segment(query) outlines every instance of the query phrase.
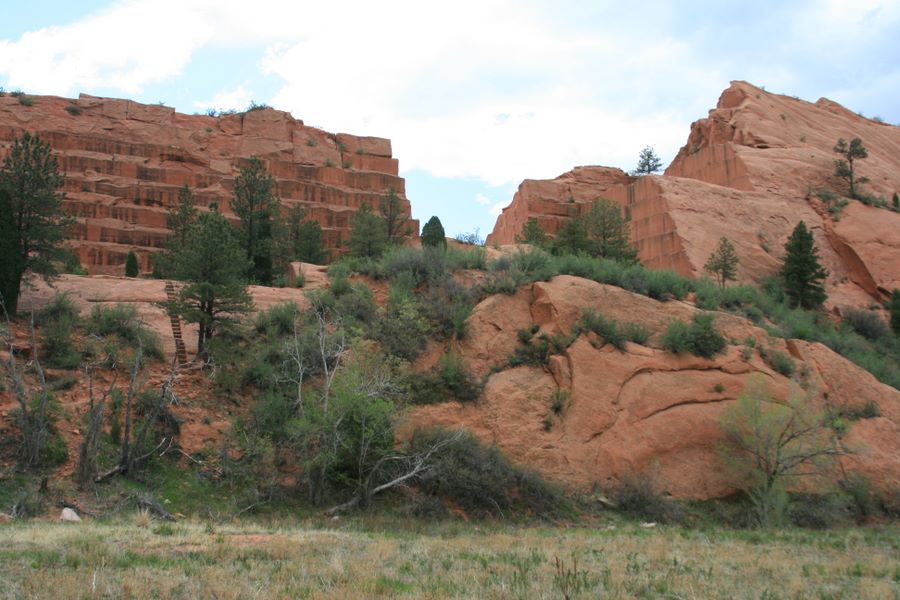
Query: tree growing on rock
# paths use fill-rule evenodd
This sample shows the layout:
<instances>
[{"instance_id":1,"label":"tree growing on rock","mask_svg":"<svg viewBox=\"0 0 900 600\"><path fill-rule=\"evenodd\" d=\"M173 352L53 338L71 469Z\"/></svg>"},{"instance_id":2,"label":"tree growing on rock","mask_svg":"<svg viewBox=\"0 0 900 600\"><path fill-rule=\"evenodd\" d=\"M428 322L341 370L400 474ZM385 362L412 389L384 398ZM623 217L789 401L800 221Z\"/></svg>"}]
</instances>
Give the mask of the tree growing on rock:
<instances>
[{"instance_id":1,"label":"tree growing on rock","mask_svg":"<svg viewBox=\"0 0 900 600\"><path fill-rule=\"evenodd\" d=\"M407 224L408 219L400 199L396 192L391 188L387 194L380 199L379 204L379 210L383 219L387 237L388 243L392 245L400 245L411 233Z\"/></svg>"},{"instance_id":2,"label":"tree growing on rock","mask_svg":"<svg viewBox=\"0 0 900 600\"><path fill-rule=\"evenodd\" d=\"M780 272L783 282L783 288L791 306L812 309L821 306L827 297L823 282L829 273L820 264L818 260L818 252L811 232L807 229L805 222L801 220L794 229L785 246L785 254Z\"/></svg>"},{"instance_id":3,"label":"tree growing on rock","mask_svg":"<svg viewBox=\"0 0 900 600\"><path fill-rule=\"evenodd\" d=\"M371 208L364 203L351 220L351 230L348 242L350 256L361 258L379 258L387 248L389 241L387 231L387 224L385 219L373 213Z\"/></svg>"},{"instance_id":4,"label":"tree growing on rock","mask_svg":"<svg viewBox=\"0 0 900 600\"><path fill-rule=\"evenodd\" d=\"M704 269L715 277L720 287L724 289L726 282L730 280L732 281L736 279L736 268L739 262L734 246L726 237L721 237L717 246L704 265Z\"/></svg>"},{"instance_id":5,"label":"tree growing on rock","mask_svg":"<svg viewBox=\"0 0 900 600\"><path fill-rule=\"evenodd\" d=\"M833 149L833 151L842 157L834 161L834 174L838 177L847 181L849 188L849 194L851 198L858 198L856 189L856 185L868 182L868 179L863 177L855 178L854 161L864 159L868 157L868 150L864 147L861 138L855 137L848 143L844 138L839 138Z\"/></svg>"},{"instance_id":6,"label":"tree growing on rock","mask_svg":"<svg viewBox=\"0 0 900 600\"><path fill-rule=\"evenodd\" d=\"M63 261L65 252L62 244L73 220L64 213L62 206L63 195L58 191L63 183L63 177L59 174L57 160L48 144L38 136L27 132L14 141L0 169L0 264L0 301L11 316L16 313L21 284L31 273L49 277L56 273L56 263Z\"/></svg>"},{"instance_id":7,"label":"tree growing on rock","mask_svg":"<svg viewBox=\"0 0 900 600\"><path fill-rule=\"evenodd\" d=\"M587 235L590 255L625 262L634 262L637 257L637 252L630 242L630 217L622 211L618 203L603 198L599 198L592 203L591 210L584 217L585 226Z\"/></svg>"},{"instance_id":8,"label":"tree growing on rock","mask_svg":"<svg viewBox=\"0 0 900 600\"><path fill-rule=\"evenodd\" d=\"M787 502L787 483L793 479L822 474L843 451L840 447L835 433L828 425L827 413L817 406L813 399L795 394L785 403L772 400L766 388L765 381L759 376L751 379L737 403L727 410L722 421L728 445L724 458L736 468L736 477L752 501L757 522L762 527L778 526L781 522Z\"/></svg>"},{"instance_id":9,"label":"tree growing on rock","mask_svg":"<svg viewBox=\"0 0 900 600\"><path fill-rule=\"evenodd\" d=\"M189 187L185 184L178 192L178 200L177 204L169 209L166 216L167 226L171 230L171 235L169 239L169 246L173 249L177 247L185 245L190 228L196 219L198 212L195 206L195 199Z\"/></svg>"},{"instance_id":10,"label":"tree growing on rock","mask_svg":"<svg viewBox=\"0 0 900 600\"><path fill-rule=\"evenodd\" d=\"M547 235L541 228L536 218L532 217L527 221L523 227L521 235L516 234L515 241L519 243L529 244L536 247L543 247L547 245Z\"/></svg>"},{"instance_id":11,"label":"tree growing on rock","mask_svg":"<svg viewBox=\"0 0 900 600\"><path fill-rule=\"evenodd\" d=\"M251 263L240 243L237 233L224 216L215 210L200 215L188 234L187 243L173 255L173 276L188 282L179 292L176 302L167 308L183 318L186 322L199 324L198 354L203 354L207 343L221 326L231 323L236 317L249 311L251 303L245 282L245 277Z\"/></svg>"},{"instance_id":12,"label":"tree growing on rock","mask_svg":"<svg viewBox=\"0 0 900 600\"><path fill-rule=\"evenodd\" d=\"M433 215L422 228L421 239L422 246L446 248L446 236L445 231L438 217Z\"/></svg>"},{"instance_id":13,"label":"tree growing on rock","mask_svg":"<svg viewBox=\"0 0 900 600\"><path fill-rule=\"evenodd\" d=\"M274 194L274 179L266 173L263 163L257 157L252 157L247 166L241 169L234 185L234 200L231 208L240 220L243 245L250 264L247 274L251 280L266 284L271 283L273 275L272 244L274 230L273 220L279 213L278 200Z\"/></svg>"},{"instance_id":14,"label":"tree growing on rock","mask_svg":"<svg viewBox=\"0 0 900 600\"><path fill-rule=\"evenodd\" d=\"M652 147L647 146L642 150L640 151L638 163L636 167L631 173L634 176L642 176L658 172L662 167L662 162Z\"/></svg>"},{"instance_id":15,"label":"tree growing on rock","mask_svg":"<svg viewBox=\"0 0 900 600\"><path fill-rule=\"evenodd\" d=\"M129 251L126 257L125 268L125 276L131 278L137 277L139 274L139 266L137 256L133 250L129 250Z\"/></svg>"},{"instance_id":16,"label":"tree growing on rock","mask_svg":"<svg viewBox=\"0 0 900 600\"><path fill-rule=\"evenodd\" d=\"M328 253L325 249L321 227L318 222L313 219L307 219L308 213L303 207L295 205L290 208L286 216L285 225L279 230L280 246L278 250L279 255L288 257L293 260L317 264L324 264L328 259Z\"/></svg>"}]
</instances>

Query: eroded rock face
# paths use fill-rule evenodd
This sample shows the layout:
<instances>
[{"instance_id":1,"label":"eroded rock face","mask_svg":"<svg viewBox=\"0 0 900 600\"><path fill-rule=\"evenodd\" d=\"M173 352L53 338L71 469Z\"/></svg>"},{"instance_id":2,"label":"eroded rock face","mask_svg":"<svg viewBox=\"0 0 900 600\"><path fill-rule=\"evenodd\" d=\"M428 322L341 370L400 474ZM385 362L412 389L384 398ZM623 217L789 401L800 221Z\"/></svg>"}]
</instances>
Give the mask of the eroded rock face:
<instances>
[{"instance_id":1,"label":"eroded rock face","mask_svg":"<svg viewBox=\"0 0 900 600\"><path fill-rule=\"evenodd\" d=\"M826 392L833 407L856 408L870 401L878 405L881 417L854 421L843 439L854 452L845 462L846 468L864 473L877 485L896 489L900 480L900 393L820 344L774 339L741 317L716 312L716 327L731 341L725 352L712 360L662 351L658 340L671 320L688 320L698 309L681 301L659 302L621 289L570 276L559 276L548 282L534 283L512 296L494 295L478 305L467 322L467 337L457 350L476 374L489 375L492 366L502 364L519 344L516 331L536 323L545 334L568 333L586 307L620 321L640 322L652 333L645 347L629 343L624 351L596 343L592 335L580 335L564 354L553 356L546 368L522 366L490 375L482 399L474 404L445 403L412 409L403 431L408 432L418 425L464 426L485 442L496 444L515 461L535 468L551 479L586 490L594 484L609 485L629 474L648 473L662 490L680 498L719 498L735 491L734 474L723 461L720 449L724 440L721 422L725 411L743 393L751 377L762 377L772 398L786 400L798 389L789 379L775 372L751 346L779 350L793 357L808 389L820 402ZM548 430L543 420L552 413L551 397L558 389L569 399Z\"/></svg>"},{"instance_id":2,"label":"eroded rock face","mask_svg":"<svg viewBox=\"0 0 900 600\"><path fill-rule=\"evenodd\" d=\"M787 237L801 219L814 233L824 266L829 270L828 291L831 305L866 305L881 299L900 284L900 213L851 201L836 221L818 197L819 189L846 193L844 183L833 178L836 139L860 137L869 151L869 158L855 162L857 175L870 178L859 190L888 200L900 189L900 128L863 118L824 98L815 104L766 92L744 82L732 82L708 117L693 123L688 141L662 176L630 177L618 170L601 167L579 167L551 181L523 181L510 206L503 210L487 242L508 245L529 219L535 217L546 232L556 233L568 217L586 212L591 201L603 196L627 208L632 217L632 238L646 267L673 269L684 275L699 275L721 236L729 237L739 253L738 280L756 283L777 270Z\"/></svg>"},{"instance_id":3,"label":"eroded rock face","mask_svg":"<svg viewBox=\"0 0 900 600\"><path fill-rule=\"evenodd\" d=\"M130 249L137 251L142 271L149 270L149 255L163 247L167 238L166 209L177 202L178 189L185 184L191 189L201 210L215 201L229 217L234 179L251 155L260 158L276 181L276 193L285 209L298 203L322 226L326 247L338 253L349 232L350 218L363 203L377 209L380 199L392 189L400 196L403 214L411 215L403 179L398 176L398 165L387 139L330 133L308 126L283 111L264 109L217 117L181 114L168 107L145 105L130 101L81 95L77 100L48 96L32 96L33 104L25 107L16 97L0 97L0 156L7 150L14 138L25 131L40 134L53 148L65 179L66 207L78 218L74 246L83 265L92 273L123 274L125 257Z\"/></svg>"}]
</instances>

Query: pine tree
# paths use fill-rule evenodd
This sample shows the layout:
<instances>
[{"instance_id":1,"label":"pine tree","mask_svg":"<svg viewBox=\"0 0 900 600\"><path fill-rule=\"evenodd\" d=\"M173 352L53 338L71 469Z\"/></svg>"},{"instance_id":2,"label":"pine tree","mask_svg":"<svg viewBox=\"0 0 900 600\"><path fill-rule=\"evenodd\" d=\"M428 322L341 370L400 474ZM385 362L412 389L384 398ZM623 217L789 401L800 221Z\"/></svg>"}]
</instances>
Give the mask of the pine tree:
<instances>
[{"instance_id":1,"label":"pine tree","mask_svg":"<svg viewBox=\"0 0 900 600\"><path fill-rule=\"evenodd\" d=\"M660 170L662 166L662 161L656 154L652 147L646 146L640 153L637 167L630 173L635 176L639 176L651 174Z\"/></svg>"},{"instance_id":2,"label":"pine tree","mask_svg":"<svg viewBox=\"0 0 900 600\"><path fill-rule=\"evenodd\" d=\"M554 254L560 255L573 254L584 254L588 253L590 246L588 239L585 220L582 217L574 216L569 219L557 233L552 243L552 250Z\"/></svg>"},{"instance_id":3,"label":"pine tree","mask_svg":"<svg viewBox=\"0 0 900 600\"><path fill-rule=\"evenodd\" d=\"M890 322L891 328L896 336L900 336L900 289L895 288L892 292L889 304Z\"/></svg>"},{"instance_id":4,"label":"pine tree","mask_svg":"<svg viewBox=\"0 0 900 600\"><path fill-rule=\"evenodd\" d=\"M263 163L255 157L251 157L248 166L241 169L234 185L234 198L232 209L241 222L242 238L247 257L252 262L247 274L251 280L266 284L271 283L273 274L273 252L274 218L279 215L279 201L274 195L274 179L266 173Z\"/></svg>"},{"instance_id":5,"label":"pine tree","mask_svg":"<svg viewBox=\"0 0 900 600\"><path fill-rule=\"evenodd\" d=\"M446 248L446 238L445 231L438 217L433 215L423 227L421 235L421 243L423 247L437 247Z\"/></svg>"},{"instance_id":6,"label":"pine tree","mask_svg":"<svg viewBox=\"0 0 900 600\"><path fill-rule=\"evenodd\" d=\"M245 282L246 274L251 265L241 244L237 233L224 216L215 210L200 215L189 231L185 244L174 253L172 266L174 277L190 282L180 290L177 301L168 308L188 322L199 324L198 345L198 354L204 353L208 342L220 327L231 322L239 315L247 312L251 305Z\"/></svg>"},{"instance_id":7,"label":"pine tree","mask_svg":"<svg viewBox=\"0 0 900 600\"><path fill-rule=\"evenodd\" d=\"M316 264L324 264L328 259L328 253L324 245L322 230L318 222L312 219L307 219L308 211L298 204L290 207L284 219L284 225L278 224L276 236L278 246L274 252L278 269L286 268L286 263L292 261L298 261Z\"/></svg>"},{"instance_id":8,"label":"pine tree","mask_svg":"<svg viewBox=\"0 0 900 600\"><path fill-rule=\"evenodd\" d=\"M537 219L532 217L527 221L523 227L521 235L516 235L515 240L518 243L522 243L529 244L536 247L544 247L547 243L547 238L546 234L541 228Z\"/></svg>"},{"instance_id":9,"label":"pine tree","mask_svg":"<svg viewBox=\"0 0 900 600\"><path fill-rule=\"evenodd\" d=\"M137 277L139 274L139 266L137 257L133 250L129 250L129 251L126 257L125 268L125 276L131 278Z\"/></svg>"},{"instance_id":10,"label":"pine tree","mask_svg":"<svg viewBox=\"0 0 900 600\"><path fill-rule=\"evenodd\" d=\"M42 141L40 137L27 132L13 142L0 170L0 260L0 300L10 317L15 314L22 281L31 273L48 277L55 274L57 262L64 260L65 251L62 243L73 220L64 213L62 206L63 195L58 192L63 183L63 177L59 174L57 161L48 143Z\"/></svg>"},{"instance_id":11,"label":"pine tree","mask_svg":"<svg viewBox=\"0 0 900 600\"><path fill-rule=\"evenodd\" d=\"M868 157L868 150L863 146L861 138L856 137L851 140L849 144L843 138L839 138L833 150L837 154L841 155L841 158L834 161L835 171L836 176L846 180L849 185L850 198L857 198L856 184L866 183L868 179L863 177L855 178L854 167L854 160L859 159L864 159Z\"/></svg>"},{"instance_id":12,"label":"pine tree","mask_svg":"<svg viewBox=\"0 0 900 600\"><path fill-rule=\"evenodd\" d=\"M721 237L716 249L709 257L704 267L706 271L714 275L721 288L724 288L727 281L736 279L736 268L739 262L739 259L731 242L725 237Z\"/></svg>"},{"instance_id":13,"label":"pine tree","mask_svg":"<svg viewBox=\"0 0 900 600\"><path fill-rule=\"evenodd\" d=\"M630 242L630 219L627 214L623 215L622 211L617 203L603 198L599 198L592 203L591 210L584 217L589 246L589 251L593 256L626 262L634 262L637 257L637 252Z\"/></svg>"},{"instance_id":14,"label":"pine tree","mask_svg":"<svg viewBox=\"0 0 900 600\"><path fill-rule=\"evenodd\" d=\"M391 188L387 194L379 200L379 210L385 223L386 233L389 244L398 245L402 243L411 233L407 224L408 218L403 209L403 205L397 193Z\"/></svg>"},{"instance_id":15,"label":"pine tree","mask_svg":"<svg viewBox=\"0 0 900 600\"><path fill-rule=\"evenodd\" d=\"M170 208L166 215L167 225L171 232L169 243L170 247L183 246L186 242L189 230L191 226L197 217L197 210L195 206L195 201L192 192L185 184L178 192L178 202L175 206Z\"/></svg>"},{"instance_id":16,"label":"pine tree","mask_svg":"<svg viewBox=\"0 0 900 600\"><path fill-rule=\"evenodd\" d=\"M385 219L373 213L369 205L363 204L351 220L351 230L348 245L350 255L359 258L378 258L383 254L388 245L387 224Z\"/></svg>"},{"instance_id":17,"label":"pine tree","mask_svg":"<svg viewBox=\"0 0 900 600\"><path fill-rule=\"evenodd\" d=\"M820 306L827 297L823 283L828 274L818 261L818 254L813 237L803 221L799 221L785 245L786 252L781 269L781 273L785 293L789 300L791 306L811 309Z\"/></svg>"}]
</instances>

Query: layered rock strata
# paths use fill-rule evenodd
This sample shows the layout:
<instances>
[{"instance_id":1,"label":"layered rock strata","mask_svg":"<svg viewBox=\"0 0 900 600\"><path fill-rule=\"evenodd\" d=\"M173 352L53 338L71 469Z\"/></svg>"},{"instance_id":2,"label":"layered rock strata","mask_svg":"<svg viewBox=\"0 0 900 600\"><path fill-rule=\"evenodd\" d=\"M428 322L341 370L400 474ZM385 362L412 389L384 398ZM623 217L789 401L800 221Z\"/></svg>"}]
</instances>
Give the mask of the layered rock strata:
<instances>
[{"instance_id":1,"label":"layered rock strata","mask_svg":"<svg viewBox=\"0 0 900 600\"><path fill-rule=\"evenodd\" d=\"M137 251L142 269L149 270L149 256L163 247L167 238L166 210L176 202L179 188L186 184L193 192L201 210L215 202L230 218L234 179L250 157L259 157L276 181L276 193L285 208L301 204L322 227L326 246L333 254L341 252L349 233L351 216L364 204L377 209L380 199L392 190L398 194L406 217L411 214L403 179L398 176L398 160L392 157L391 140L330 133L306 125L285 112L267 108L220 116L186 115L164 106L146 105L131 101L81 95L77 100L48 96L32 96L24 103L18 97L0 96L0 155L25 131L40 134L52 147L65 178L65 207L77 217L73 246L83 265L92 273L121 274L128 250Z\"/></svg>"}]
</instances>

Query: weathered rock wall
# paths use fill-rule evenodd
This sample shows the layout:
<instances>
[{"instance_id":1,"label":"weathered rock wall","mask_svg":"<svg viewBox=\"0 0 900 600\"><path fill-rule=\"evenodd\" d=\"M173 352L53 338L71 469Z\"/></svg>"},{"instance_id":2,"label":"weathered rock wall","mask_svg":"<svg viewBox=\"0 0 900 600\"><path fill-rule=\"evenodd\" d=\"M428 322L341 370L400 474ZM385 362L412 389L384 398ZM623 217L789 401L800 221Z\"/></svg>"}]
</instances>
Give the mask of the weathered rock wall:
<instances>
[{"instance_id":1,"label":"weathered rock wall","mask_svg":"<svg viewBox=\"0 0 900 600\"><path fill-rule=\"evenodd\" d=\"M260 158L276 181L277 193L284 207L301 204L322 227L326 244L331 253L339 253L349 233L349 219L364 203L376 209L380 199L392 189L399 195L406 216L411 214L403 179L398 176L398 162L387 139L329 133L307 125L283 111L264 109L217 117L176 113L172 108L82 95L76 100L47 96L34 96L30 107L11 96L0 97L0 155L23 130L38 134L52 146L65 179L66 208L77 217L74 247L84 266L92 273L121 274L128 250L136 250L143 270L149 269L149 255L163 247L168 235L165 216L167 208L177 202L178 189L185 184L192 190L201 209L216 201L226 215L234 217L230 210L234 178L252 155Z\"/></svg>"},{"instance_id":2,"label":"weathered rock wall","mask_svg":"<svg viewBox=\"0 0 900 600\"><path fill-rule=\"evenodd\" d=\"M885 298L891 289L900 287L900 213L852 201L838 216L831 215L817 197L821 190L845 194L844 183L833 178L835 154L831 151L838 138L861 137L870 157L856 162L856 173L871 180L859 189L889 202L894 192L900 190L900 128L863 118L824 98L815 104L769 93L743 82L732 82L708 117L692 124L689 138L663 176L630 177L618 170L601 167L579 167L551 181L525 180L487 239L490 244L511 244L529 219L534 217L545 231L555 235L569 216L584 212L590 202L601 196L616 201L632 213L632 239L644 264L653 268L672 268L685 275L699 275L720 237L727 236L736 246L740 257L739 280L757 282L776 271L788 236L799 221L804 220L815 235L824 266L829 270L828 291L832 305L866 305Z\"/></svg>"}]
</instances>

